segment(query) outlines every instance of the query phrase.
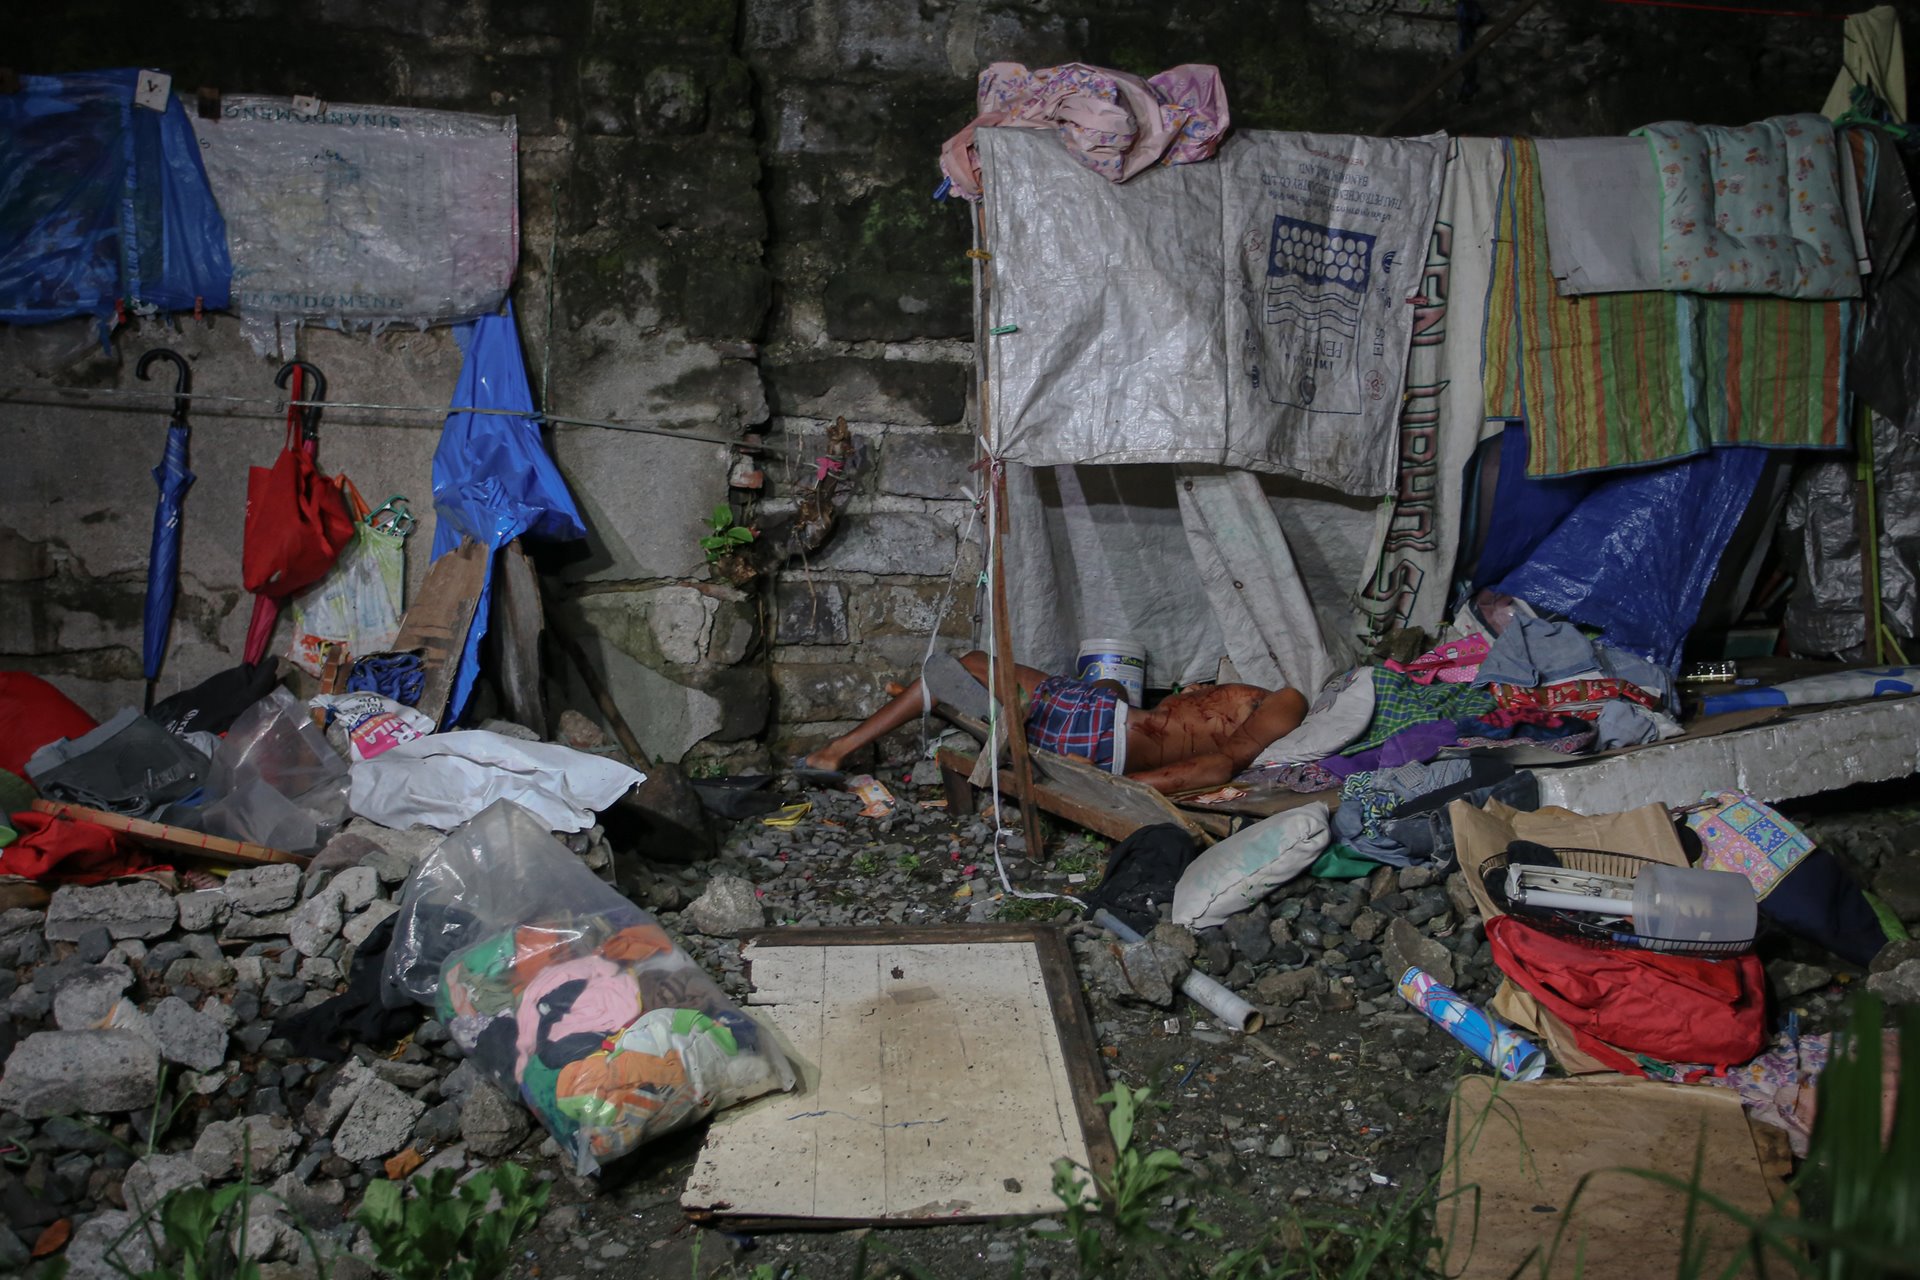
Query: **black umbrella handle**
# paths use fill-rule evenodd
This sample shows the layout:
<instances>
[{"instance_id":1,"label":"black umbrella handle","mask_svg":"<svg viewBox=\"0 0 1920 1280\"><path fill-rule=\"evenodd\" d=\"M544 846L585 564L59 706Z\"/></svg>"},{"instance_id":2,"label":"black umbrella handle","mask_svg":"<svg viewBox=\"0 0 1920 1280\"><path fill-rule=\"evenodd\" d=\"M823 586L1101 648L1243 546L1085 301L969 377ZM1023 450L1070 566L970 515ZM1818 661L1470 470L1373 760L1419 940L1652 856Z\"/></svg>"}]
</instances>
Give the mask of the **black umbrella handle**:
<instances>
[{"instance_id":1,"label":"black umbrella handle","mask_svg":"<svg viewBox=\"0 0 1920 1280\"><path fill-rule=\"evenodd\" d=\"M185 426L189 406L192 378L191 366L180 354L168 348L155 348L144 353L136 364L136 376L142 380L149 380L151 367L158 361L170 362L174 367L176 380L172 418L174 424Z\"/></svg>"},{"instance_id":2,"label":"black umbrella handle","mask_svg":"<svg viewBox=\"0 0 1920 1280\"><path fill-rule=\"evenodd\" d=\"M301 400L320 401L325 399L326 379L317 367L307 361L295 360L284 364L276 375L275 382L278 387L285 389L294 370L299 369L303 376ZM319 422L322 410L320 405L316 403L301 408L302 438L309 442L317 442Z\"/></svg>"}]
</instances>

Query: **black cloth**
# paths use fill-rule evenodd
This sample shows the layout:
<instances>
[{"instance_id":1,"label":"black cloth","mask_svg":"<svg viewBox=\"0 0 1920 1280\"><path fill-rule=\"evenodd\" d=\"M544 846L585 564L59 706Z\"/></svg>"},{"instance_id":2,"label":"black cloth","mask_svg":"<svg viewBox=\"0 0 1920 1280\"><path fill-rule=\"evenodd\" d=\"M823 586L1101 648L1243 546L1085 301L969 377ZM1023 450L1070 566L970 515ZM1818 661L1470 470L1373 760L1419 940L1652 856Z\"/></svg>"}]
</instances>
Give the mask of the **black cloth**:
<instances>
[{"instance_id":1,"label":"black cloth","mask_svg":"<svg viewBox=\"0 0 1920 1280\"><path fill-rule=\"evenodd\" d=\"M266 659L258 663L241 665L218 673L197 685L160 701L147 711L146 716L176 735L194 732L225 733L239 716L269 694L279 682L274 660Z\"/></svg>"},{"instance_id":2,"label":"black cloth","mask_svg":"<svg viewBox=\"0 0 1920 1280\"><path fill-rule=\"evenodd\" d=\"M78 739L59 739L40 748L26 763L33 785L48 799L135 817L147 817L168 804L188 798L198 791L211 766L207 756L129 708Z\"/></svg>"},{"instance_id":3,"label":"black cloth","mask_svg":"<svg viewBox=\"0 0 1920 1280\"><path fill-rule=\"evenodd\" d=\"M1105 909L1138 932L1145 933L1159 923L1157 905L1171 902L1178 879L1199 854L1192 836L1175 823L1146 826L1132 833L1111 850L1102 881L1094 890L1082 896L1091 910Z\"/></svg>"},{"instance_id":4,"label":"black cloth","mask_svg":"<svg viewBox=\"0 0 1920 1280\"><path fill-rule=\"evenodd\" d=\"M1539 807L1539 786L1532 771L1517 771L1505 760L1474 757L1470 763L1471 775L1460 783L1406 801L1380 824L1380 839L1405 849L1410 865L1436 867L1450 865L1456 857L1449 804L1460 799L1478 807L1495 798L1517 810L1532 811Z\"/></svg>"},{"instance_id":5,"label":"black cloth","mask_svg":"<svg viewBox=\"0 0 1920 1280\"><path fill-rule=\"evenodd\" d=\"M389 916L355 950L349 971L346 991L316 1006L282 1016L274 1023L274 1036L288 1040L296 1056L330 1062L344 1061L349 1055L346 1046L356 1042L379 1048L397 1041L416 1028L426 1011L411 1003L390 1009L381 999L381 974L397 916Z\"/></svg>"},{"instance_id":6,"label":"black cloth","mask_svg":"<svg viewBox=\"0 0 1920 1280\"><path fill-rule=\"evenodd\" d=\"M1916 197L1914 153L1904 150L1890 133L1878 135L1879 164L1864 225L1874 270L1864 278L1864 311L1859 337L1848 359L1849 388L1879 413L1908 430L1920 429L1920 346L1912 338L1920 323L1920 202Z\"/></svg>"}]
</instances>

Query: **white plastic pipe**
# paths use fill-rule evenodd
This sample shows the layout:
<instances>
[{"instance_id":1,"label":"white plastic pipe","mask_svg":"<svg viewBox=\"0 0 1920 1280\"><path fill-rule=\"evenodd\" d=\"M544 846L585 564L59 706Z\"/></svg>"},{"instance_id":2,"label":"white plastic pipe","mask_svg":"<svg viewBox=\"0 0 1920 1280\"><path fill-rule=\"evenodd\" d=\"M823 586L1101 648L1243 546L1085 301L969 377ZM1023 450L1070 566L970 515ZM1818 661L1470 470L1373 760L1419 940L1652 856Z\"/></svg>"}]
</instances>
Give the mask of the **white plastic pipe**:
<instances>
[{"instance_id":1,"label":"white plastic pipe","mask_svg":"<svg viewBox=\"0 0 1920 1280\"><path fill-rule=\"evenodd\" d=\"M1264 1023L1264 1017L1258 1010L1238 995L1206 975L1190 970L1182 982L1181 989L1191 999L1211 1013L1225 1025L1249 1034L1260 1030ZM1094 913L1093 919L1125 943L1141 942L1141 935L1102 908Z\"/></svg>"}]
</instances>

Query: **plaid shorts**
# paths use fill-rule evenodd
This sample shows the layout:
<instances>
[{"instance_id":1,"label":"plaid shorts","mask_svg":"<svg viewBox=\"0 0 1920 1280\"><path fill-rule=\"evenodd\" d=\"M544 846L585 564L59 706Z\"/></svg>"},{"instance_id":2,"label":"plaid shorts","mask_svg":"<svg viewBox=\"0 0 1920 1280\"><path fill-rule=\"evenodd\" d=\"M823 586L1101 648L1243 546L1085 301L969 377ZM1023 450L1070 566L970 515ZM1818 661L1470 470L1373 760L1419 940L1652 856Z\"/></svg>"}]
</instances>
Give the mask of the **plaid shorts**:
<instances>
[{"instance_id":1,"label":"plaid shorts","mask_svg":"<svg viewBox=\"0 0 1920 1280\"><path fill-rule=\"evenodd\" d=\"M1033 690L1025 729L1031 746L1060 754L1086 757L1102 769L1111 769L1115 750L1115 708L1119 699L1112 691L1099 688L1070 677L1052 676Z\"/></svg>"}]
</instances>

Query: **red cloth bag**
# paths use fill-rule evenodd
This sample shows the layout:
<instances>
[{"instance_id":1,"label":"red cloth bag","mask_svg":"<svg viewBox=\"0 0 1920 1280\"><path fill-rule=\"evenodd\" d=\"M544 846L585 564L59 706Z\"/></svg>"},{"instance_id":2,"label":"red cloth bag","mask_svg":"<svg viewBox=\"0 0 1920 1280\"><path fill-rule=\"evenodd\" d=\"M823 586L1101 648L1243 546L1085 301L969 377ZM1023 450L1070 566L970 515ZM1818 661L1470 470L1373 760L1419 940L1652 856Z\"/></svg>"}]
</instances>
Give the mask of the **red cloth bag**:
<instances>
[{"instance_id":1,"label":"red cloth bag","mask_svg":"<svg viewBox=\"0 0 1920 1280\"><path fill-rule=\"evenodd\" d=\"M154 862L113 831L90 822L30 810L13 814L9 821L20 837L0 851L0 875L20 876L28 879L77 884L92 884L156 869Z\"/></svg>"},{"instance_id":2,"label":"red cloth bag","mask_svg":"<svg viewBox=\"0 0 1920 1280\"><path fill-rule=\"evenodd\" d=\"M1667 1062L1729 1066L1747 1063L1759 1053L1765 1040L1766 983L1760 960L1751 953L1724 960L1589 945L1544 932L1510 916L1497 916L1485 924L1492 955L1499 969L1569 1026L1580 1048L1615 1070L1636 1075L1647 1074L1630 1054L1641 1054Z\"/></svg>"},{"instance_id":3,"label":"red cloth bag","mask_svg":"<svg viewBox=\"0 0 1920 1280\"><path fill-rule=\"evenodd\" d=\"M248 591L282 600L325 576L354 534L354 522L337 484L320 474L309 450L290 427L288 443L271 468L253 467L249 471L243 552L243 584Z\"/></svg>"},{"instance_id":4,"label":"red cloth bag","mask_svg":"<svg viewBox=\"0 0 1920 1280\"><path fill-rule=\"evenodd\" d=\"M97 721L47 681L26 672L0 671L0 767L25 779L27 760L41 747L60 738L78 738L99 726Z\"/></svg>"}]
</instances>

